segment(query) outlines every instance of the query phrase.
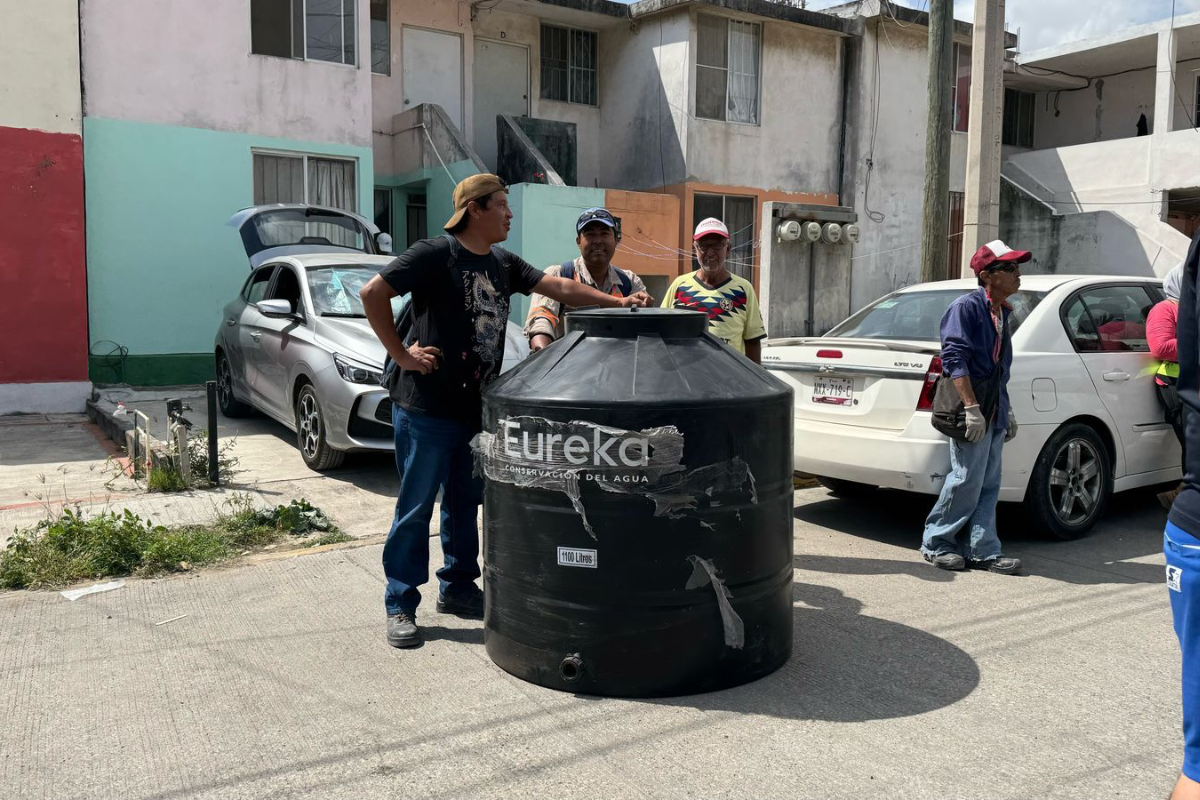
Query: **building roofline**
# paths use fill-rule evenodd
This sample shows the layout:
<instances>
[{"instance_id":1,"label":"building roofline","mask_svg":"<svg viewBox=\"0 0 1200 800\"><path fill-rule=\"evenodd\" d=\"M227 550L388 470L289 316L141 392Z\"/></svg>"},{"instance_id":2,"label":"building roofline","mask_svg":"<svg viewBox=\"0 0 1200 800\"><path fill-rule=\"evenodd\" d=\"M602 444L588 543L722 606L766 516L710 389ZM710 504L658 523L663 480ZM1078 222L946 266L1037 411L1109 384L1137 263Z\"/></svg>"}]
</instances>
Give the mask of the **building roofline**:
<instances>
[{"instance_id":1,"label":"building roofline","mask_svg":"<svg viewBox=\"0 0 1200 800\"><path fill-rule=\"evenodd\" d=\"M681 9L691 5L708 6L801 25L847 36L856 35L857 31L855 21L844 17L799 8L765 0L641 0L629 6L633 20L676 9Z\"/></svg>"},{"instance_id":2,"label":"building roofline","mask_svg":"<svg viewBox=\"0 0 1200 800\"><path fill-rule=\"evenodd\" d=\"M822 9L823 13L839 12L860 17L864 19L890 18L902 25L914 24L927 29L929 22L929 12L914 9L884 0L853 0L848 2ZM969 38L973 37L973 24L955 18L954 23L954 35ZM1005 48L1015 48L1018 43L1016 35L1010 32L1005 33Z\"/></svg>"},{"instance_id":3,"label":"building roofline","mask_svg":"<svg viewBox=\"0 0 1200 800\"><path fill-rule=\"evenodd\" d=\"M1152 23L1126 28L1104 36L1080 40L1020 54L1016 61L1021 64L1029 64L1064 56L1076 54L1165 32L1172 27L1171 19L1163 19ZM1200 25L1200 11L1189 14L1175 17L1173 27L1177 29Z\"/></svg>"},{"instance_id":4,"label":"building roofline","mask_svg":"<svg viewBox=\"0 0 1200 800\"><path fill-rule=\"evenodd\" d=\"M629 5L611 0L530 0L534 3L589 13L593 13L611 17L627 19L631 16Z\"/></svg>"}]
</instances>

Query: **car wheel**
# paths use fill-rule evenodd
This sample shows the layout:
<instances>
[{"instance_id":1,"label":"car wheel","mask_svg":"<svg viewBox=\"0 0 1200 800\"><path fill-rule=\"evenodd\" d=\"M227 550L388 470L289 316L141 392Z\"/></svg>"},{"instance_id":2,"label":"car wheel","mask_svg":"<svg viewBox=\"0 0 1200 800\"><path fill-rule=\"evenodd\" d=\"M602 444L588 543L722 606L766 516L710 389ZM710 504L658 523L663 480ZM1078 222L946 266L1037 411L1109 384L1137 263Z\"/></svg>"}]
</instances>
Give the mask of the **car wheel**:
<instances>
[{"instance_id":1,"label":"car wheel","mask_svg":"<svg viewBox=\"0 0 1200 800\"><path fill-rule=\"evenodd\" d=\"M1062 540L1076 539L1087 533L1103 513L1112 492L1112 469L1107 447L1094 429L1084 424L1070 424L1058 430L1044 446L1035 463L1028 489L1028 503L1035 522L1054 538Z\"/></svg>"},{"instance_id":2,"label":"car wheel","mask_svg":"<svg viewBox=\"0 0 1200 800\"><path fill-rule=\"evenodd\" d=\"M877 491L878 487L853 481L841 479L817 476L817 481L835 495L843 497L860 497Z\"/></svg>"},{"instance_id":3,"label":"car wheel","mask_svg":"<svg viewBox=\"0 0 1200 800\"><path fill-rule=\"evenodd\" d=\"M217 358L217 389L219 406L223 415L229 418L245 417L252 413L252 407L236 398L233 389L233 381L231 367L227 357L222 351Z\"/></svg>"},{"instance_id":4,"label":"car wheel","mask_svg":"<svg viewBox=\"0 0 1200 800\"><path fill-rule=\"evenodd\" d=\"M320 404L315 391L311 385L305 385L298 394L295 406L295 412L298 446L305 464L314 471L322 471L335 468L343 462L346 453L331 448L326 439L326 429Z\"/></svg>"}]
</instances>

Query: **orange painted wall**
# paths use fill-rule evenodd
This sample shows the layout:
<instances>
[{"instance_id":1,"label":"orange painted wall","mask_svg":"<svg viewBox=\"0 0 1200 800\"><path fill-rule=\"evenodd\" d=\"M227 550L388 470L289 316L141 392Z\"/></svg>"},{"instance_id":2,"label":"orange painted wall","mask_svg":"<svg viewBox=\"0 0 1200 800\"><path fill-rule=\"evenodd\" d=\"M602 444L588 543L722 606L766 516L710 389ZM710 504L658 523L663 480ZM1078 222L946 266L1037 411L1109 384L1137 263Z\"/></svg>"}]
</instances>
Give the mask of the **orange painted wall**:
<instances>
[{"instance_id":1,"label":"orange painted wall","mask_svg":"<svg viewBox=\"0 0 1200 800\"><path fill-rule=\"evenodd\" d=\"M631 270L640 275L660 275L673 277L678 274L679 257L676 251L681 222L679 198L671 193L654 193L605 190L605 205L613 214L621 219L623 239L614 261L618 266Z\"/></svg>"}]
</instances>

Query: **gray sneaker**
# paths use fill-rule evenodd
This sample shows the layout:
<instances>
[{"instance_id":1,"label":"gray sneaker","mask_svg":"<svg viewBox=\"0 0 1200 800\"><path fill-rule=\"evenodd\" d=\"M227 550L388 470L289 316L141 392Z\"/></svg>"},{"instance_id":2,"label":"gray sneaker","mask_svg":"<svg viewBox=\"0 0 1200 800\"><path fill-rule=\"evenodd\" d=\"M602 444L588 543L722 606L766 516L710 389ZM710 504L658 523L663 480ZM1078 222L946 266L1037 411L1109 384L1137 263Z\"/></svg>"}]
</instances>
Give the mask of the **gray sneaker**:
<instances>
[{"instance_id":1,"label":"gray sneaker","mask_svg":"<svg viewBox=\"0 0 1200 800\"><path fill-rule=\"evenodd\" d=\"M965 569L966 563L964 558L960 554L948 552L936 555L923 554L926 561L941 569L955 571L961 570Z\"/></svg>"},{"instance_id":2,"label":"gray sneaker","mask_svg":"<svg viewBox=\"0 0 1200 800\"><path fill-rule=\"evenodd\" d=\"M405 648L419 646L423 641L419 630L412 615L401 612L402 613L387 616L387 641L389 645L398 648Z\"/></svg>"}]
</instances>

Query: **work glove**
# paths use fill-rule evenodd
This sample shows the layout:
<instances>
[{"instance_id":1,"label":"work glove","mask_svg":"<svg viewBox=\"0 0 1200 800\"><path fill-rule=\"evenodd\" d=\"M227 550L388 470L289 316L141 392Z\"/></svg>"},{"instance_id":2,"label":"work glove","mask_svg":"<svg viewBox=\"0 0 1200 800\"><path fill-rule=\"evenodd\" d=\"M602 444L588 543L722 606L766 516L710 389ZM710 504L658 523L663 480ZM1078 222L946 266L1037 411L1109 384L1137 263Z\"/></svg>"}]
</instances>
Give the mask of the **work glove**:
<instances>
[{"instance_id":1,"label":"work glove","mask_svg":"<svg viewBox=\"0 0 1200 800\"><path fill-rule=\"evenodd\" d=\"M1008 413L1006 434L1004 440L1006 443L1012 440L1017 435L1018 425L1015 416L1011 408Z\"/></svg>"},{"instance_id":2,"label":"work glove","mask_svg":"<svg viewBox=\"0 0 1200 800\"><path fill-rule=\"evenodd\" d=\"M966 426L966 441L973 443L977 443L983 440L987 431L987 423L978 404L964 407Z\"/></svg>"}]
</instances>

